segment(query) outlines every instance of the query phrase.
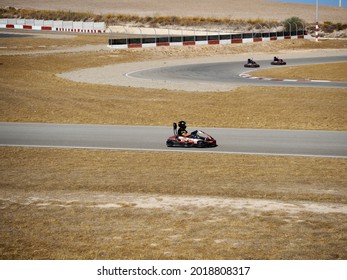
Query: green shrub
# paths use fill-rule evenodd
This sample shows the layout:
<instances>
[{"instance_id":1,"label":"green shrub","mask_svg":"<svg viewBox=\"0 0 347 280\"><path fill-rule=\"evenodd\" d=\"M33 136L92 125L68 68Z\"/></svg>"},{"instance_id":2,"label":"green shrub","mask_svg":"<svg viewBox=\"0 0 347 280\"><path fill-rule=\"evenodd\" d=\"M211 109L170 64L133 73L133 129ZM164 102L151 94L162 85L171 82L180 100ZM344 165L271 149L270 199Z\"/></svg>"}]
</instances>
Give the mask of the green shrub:
<instances>
[{"instance_id":1,"label":"green shrub","mask_svg":"<svg viewBox=\"0 0 347 280\"><path fill-rule=\"evenodd\" d=\"M290 18L289 18L284 21L283 20L283 24L285 31L289 32L290 31L295 31L304 30L305 28L305 24L304 20L303 20L298 17L292 17Z\"/></svg>"}]
</instances>

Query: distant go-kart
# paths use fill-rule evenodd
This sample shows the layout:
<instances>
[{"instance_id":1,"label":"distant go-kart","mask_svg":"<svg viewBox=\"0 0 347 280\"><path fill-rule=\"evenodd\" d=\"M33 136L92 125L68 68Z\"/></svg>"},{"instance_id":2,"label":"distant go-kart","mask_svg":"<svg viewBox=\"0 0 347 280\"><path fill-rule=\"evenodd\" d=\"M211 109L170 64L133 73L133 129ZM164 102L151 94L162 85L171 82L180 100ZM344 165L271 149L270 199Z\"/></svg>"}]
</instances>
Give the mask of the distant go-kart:
<instances>
[{"instance_id":1,"label":"distant go-kart","mask_svg":"<svg viewBox=\"0 0 347 280\"><path fill-rule=\"evenodd\" d=\"M286 65L286 63L283 59L279 59L275 61L273 61L272 60L271 65Z\"/></svg>"},{"instance_id":2,"label":"distant go-kart","mask_svg":"<svg viewBox=\"0 0 347 280\"><path fill-rule=\"evenodd\" d=\"M178 136L177 131L177 124L173 122L173 127L174 135L168 138L166 142L167 147L186 147L186 148L190 147L203 148L216 147L217 145L216 141L213 137L206 133L200 130L193 131L189 137Z\"/></svg>"},{"instance_id":3,"label":"distant go-kart","mask_svg":"<svg viewBox=\"0 0 347 280\"><path fill-rule=\"evenodd\" d=\"M246 62L248 63L244 64L244 67L249 68L256 68L260 67L260 65L254 61L250 62Z\"/></svg>"}]
</instances>

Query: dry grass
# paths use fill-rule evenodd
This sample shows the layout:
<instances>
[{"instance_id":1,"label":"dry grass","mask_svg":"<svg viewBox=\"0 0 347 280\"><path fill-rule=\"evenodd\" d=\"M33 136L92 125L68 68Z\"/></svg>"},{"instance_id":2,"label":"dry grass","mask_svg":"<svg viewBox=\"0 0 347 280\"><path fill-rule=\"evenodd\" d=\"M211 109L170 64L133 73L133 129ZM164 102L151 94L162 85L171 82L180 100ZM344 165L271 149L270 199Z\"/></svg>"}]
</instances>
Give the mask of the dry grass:
<instances>
[{"instance_id":1,"label":"dry grass","mask_svg":"<svg viewBox=\"0 0 347 280\"><path fill-rule=\"evenodd\" d=\"M254 204L253 210L237 210L231 207L204 206L206 197L268 199L274 202L304 200L308 203L346 203L346 160L307 158L264 157L196 154L193 161L200 164L192 166L190 159L182 163L182 155L175 154L131 152L107 152L99 151L1 148L0 173L2 180L0 186L3 194L10 193L10 198L1 200L1 234L0 251L3 259L346 259L346 215L341 213L293 212L289 209L263 211ZM121 193L143 195L152 194L155 201L152 208L143 208L125 200L116 207L109 206L117 202L110 200L99 208L96 198L113 196ZM201 206L181 206L173 201L171 206L155 207L167 195L178 195L200 201Z\"/></svg>"},{"instance_id":2,"label":"dry grass","mask_svg":"<svg viewBox=\"0 0 347 280\"><path fill-rule=\"evenodd\" d=\"M177 16L162 16L158 15L150 16L142 16L131 14L113 14L109 13L104 15L93 14L93 13L65 11L62 10L58 11L45 10L25 9L16 9L12 7L5 8L0 8L0 18L20 18L27 19L50 20L79 21L85 21L104 22L108 25L135 23L148 26L192 26L215 25L233 26L234 25L238 26L245 25L280 25L280 22L274 20L254 19L232 19L227 17L223 18L192 16L185 17Z\"/></svg>"},{"instance_id":3,"label":"dry grass","mask_svg":"<svg viewBox=\"0 0 347 280\"><path fill-rule=\"evenodd\" d=\"M16 52L25 51L41 51L56 50L63 49L69 47L75 47L89 45L106 44L107 40L107 36L78 35L78 36L67 34L55 34L55 36L50 33L30 34L30 36L22 31L18 30L17 31L11 30L11 34L17 34L18 37L7 37L1 38L1 45L0 54L8 53L10 51L18 51Z\"/></svg>"},{"instance_id":4,"label":"dry grass","mask_svg":"<svg viewBox=\"0 0 347 280\"><path fill-rule=\"evenodd\" d=\"M338 209L346 203L346 159L195 154L191 159L184 154L131 152L9 148L1 147L0 152L0 237L0 259L346 259L346 215ZM34 121L41 122L167 125L180 118L188 118L191 125L202 126L249 127L346 130L346 89L324 89L312 91L308 89L242 88L229 92L189 94L176 91L136 89L75 83L57 78L55 74L81 68L148 59L187 57L198 55L231 55L242 52L268 51L311 47L309 42L288 43L285 47L279 43L265 45L200 48L168 48L138 51L10 55L0 55L0 121ZM215 197L229 199L249 199L251 210L204 204ZM142 208L139 200L144 195L153 196L154 204L161 206L165 197L172 196L172 204L157 208ZM262 210L254 204L254 198L274 204L285 202L295 206L281 209ZM43 42L51 49L74 46L78 40L70 39L59 41L53 40ZM24 42L8 40L8 47L19 45L18 52L26 50ZM187 113L196 104L204 110L204 115ZM111 208L113 196L124 195L124 201ZM300 211L301 200L312 206L312 212ZM197 202L193 205L179 205L179 199L191 199ZM327 205L336 206L336 213L320 211ZM319 47L336 48L336 42L322 42ZM108 204L98 207L96 200L107 197ZM39 39L33 39L33 44L42 44ZM185 100L184 106L178 106L181 99ZM126 199L127 194L136 200Z\"/></svg>"},{"instance_id":5,"label":"dry grass","mask_svg":"<svg viewBox=\"0 0 347 280\"><path fill-rule=\"evenodd\" d=\"M228 209L209 208L205 209L186 208L167 211L126 208L119 208L115 210L76 206L70 207L44 207L19 204L13 203L7 210L2 212L1 223L6 225L1 228L2 238L0 251L2 259L94 259L169 260L186 259L195 260L222 259L226 260L243 259L326 259L347 259L345 248L346 239L346 214L323 214L300 213L294 216L280 211L255 214L244 212L236 213Z\"/></svg>"},{"instance_id":6,"label":"dry grass","mask_svg":"<svg viewBox=\"0 0 347 280\"><path fill-rule=\"evenodd\" d=\"M168 125L178 118L186 118L192 126L263 128L346 130L346 89L314 89L258 87L254 88L244 87L227 92L190 94L188 99L186 92L162 90L155 90L76 83L58 78L55 74L76 69L118 63L166 57L181 57L182 49L163 48L158 50L130 51L112 52L104 51L89 53L71 53L19 56L1 56L0 95L0 121L7 121L116 124L137 125ZM334 79L338 72L343 80L345 73L342 69L335 69L335 63L330 66L325 65L325 79ZM250 50L250 46L233 47L225 47L224 53L229 54ZM321 66L314 66L309 78L318 77L322 71ZM200 50L206 55L207 48L185 49L187 55L193 55ZM270 51L277 47L293 46L288 42L270 45ZM221 47L208 49L209 52L221 51ZM336 43L327 42L322 45L336 47ZM301 42L295 44L300 48L304 47ZM295 73L307 73L306 69L302 72L295 70ZM199 111L190 110L194 107L199 107ZM86 38L88 44L91 39L87 36L81 39ZM255 51L262 46L254 46ZM263 98L258 98L261 90Z\"/></svg>"},{"instance_id":7,"label":"dry grass","mask_svg":"<svg viewBox=\"0 0 347 280\"><path fill-rule=\"evenodd\" d=\"M346 197L342 194L346 186L347 175L345 171L347 166L345 159L294 158L278 157L247 156L200 154L195 154L193 160L200 164L192 165L190 160L182 163L182 155L173 153L110 152L38 149L29 149L1 148L1 190L17 189L19 191L53 191L57 190L74 191L96 191L122 193L219 196L226 197L261 198L288 200L303 200L325 202L337 202L346 203ZM9 174L16 174L15 178Z\"/></svg>"},{"instance_id":8,"label":"dry grass","mask_svg":"<svg viewBox=\"0 0 347 280\"><path fill-rule=\"evenodd\" d=\"M41 10L25 9L10 7L4 7L0 9L0 18L18 18L25 19L48 20L53 20L76 21L105 21L101 16L92 13L80 12L67 11L59 10L61 11L45 10Z\"/></svg>"}]
</instances>

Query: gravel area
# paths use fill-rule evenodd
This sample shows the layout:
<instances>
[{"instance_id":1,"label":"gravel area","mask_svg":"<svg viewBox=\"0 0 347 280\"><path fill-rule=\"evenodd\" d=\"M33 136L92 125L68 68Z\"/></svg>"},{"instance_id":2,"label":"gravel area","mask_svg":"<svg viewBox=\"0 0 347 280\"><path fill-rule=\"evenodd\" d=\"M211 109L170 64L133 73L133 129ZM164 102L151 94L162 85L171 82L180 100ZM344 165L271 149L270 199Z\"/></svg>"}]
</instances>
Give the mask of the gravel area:
<instances>
[{"instance_id":1,"label":"gravel area","mask_svg":"<svg viewBox=\"0 0 347 280\"><path fill-rule=\"evenodd\" d=\"M308 212L325 214L328 213L336 213L347 214L347 205L340 203L332 203L301 201L292 201L286 202L277 200L236 198L226 198L207 196L186 196L162 195L132 194L93 192L80 192L54 191L43 194L40 192L31 192L24 194L15 194L11 191L2 191L1 198L3 204L1 209L5 209L14 203L25 205L32 205L40 208L57 207L65 208L70 207L74 204L80 207L109 209L116 208L127 207L149 209L157 209L171 211L178 211L183 208L191 207L202 208L223 208L227 210L233 209L233 212L237 211L242 212L246 210L250 211L256 215L260 212L279 211L287 212L293 214L301 212Z\"/></svg>"}]
</instances>

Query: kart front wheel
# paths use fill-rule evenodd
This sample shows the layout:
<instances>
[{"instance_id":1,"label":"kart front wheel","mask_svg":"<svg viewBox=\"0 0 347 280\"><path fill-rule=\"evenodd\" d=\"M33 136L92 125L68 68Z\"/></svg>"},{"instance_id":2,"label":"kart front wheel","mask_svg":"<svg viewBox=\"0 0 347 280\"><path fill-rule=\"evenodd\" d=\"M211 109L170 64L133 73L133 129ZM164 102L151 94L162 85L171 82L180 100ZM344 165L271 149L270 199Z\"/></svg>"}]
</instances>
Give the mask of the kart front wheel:
<instances>
[{"instance_id":1,"label":"kart front wheel","mask_svg":"<svg viewBox=\"0 0 347 280\"><path fill-rule=\"evenodd\" d=\"M197 147L200 148L206 147L205 146L205 145L203 141L198 141L197 143Z\"/></svg>"}]
</instances>

